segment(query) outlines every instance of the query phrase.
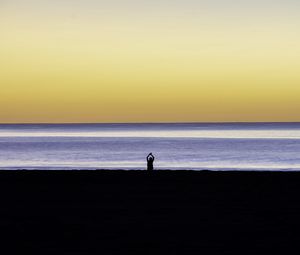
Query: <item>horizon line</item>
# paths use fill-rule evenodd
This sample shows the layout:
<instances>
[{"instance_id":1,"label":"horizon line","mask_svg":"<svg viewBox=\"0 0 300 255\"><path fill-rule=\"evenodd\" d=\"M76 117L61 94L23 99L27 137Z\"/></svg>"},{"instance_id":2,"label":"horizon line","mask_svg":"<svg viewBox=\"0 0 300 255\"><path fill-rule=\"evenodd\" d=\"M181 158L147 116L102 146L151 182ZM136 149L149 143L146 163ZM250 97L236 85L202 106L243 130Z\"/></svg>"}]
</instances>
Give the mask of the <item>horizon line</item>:
<instances>
[{"instance_id":1,"label":"horizon line","mask_svg":"<svg viewBox=\"0 0 300 255\"><path fill-rule=\"evenodd\" d=\"M269 124L283 123L292 124L300 124L300 121L223 121L225 122L221 121L220 122L216 121L207 122L195 121L192 121L188 122L13 122L1 123L0 121L0 125L82 125L87 125L108 124L256 124L254 123Z\"/></svg>"}]
</instances>

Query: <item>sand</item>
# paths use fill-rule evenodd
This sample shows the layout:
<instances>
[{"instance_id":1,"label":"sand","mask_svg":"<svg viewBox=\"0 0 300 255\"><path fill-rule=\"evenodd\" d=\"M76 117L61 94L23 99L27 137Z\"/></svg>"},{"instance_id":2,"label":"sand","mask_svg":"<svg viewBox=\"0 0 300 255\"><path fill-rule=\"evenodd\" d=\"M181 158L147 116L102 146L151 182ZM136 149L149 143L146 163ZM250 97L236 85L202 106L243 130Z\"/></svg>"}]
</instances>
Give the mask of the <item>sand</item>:
<instances>
[{"instance_id":1,"label":"sand","mask_svg":"<svg viewBox=\"0 0 300 255\"><path fill-rule=\"evenodd\" d=\"M1 246L2 254L39 254L44 255L69 254L102 254L106 255L115 254L242 254L289 254L300 239L300 196L300 173L266 172L228 172L158 171L150 173L143 171L0 171L1 208L0 212Z\"/></svg>"}]
</instances>

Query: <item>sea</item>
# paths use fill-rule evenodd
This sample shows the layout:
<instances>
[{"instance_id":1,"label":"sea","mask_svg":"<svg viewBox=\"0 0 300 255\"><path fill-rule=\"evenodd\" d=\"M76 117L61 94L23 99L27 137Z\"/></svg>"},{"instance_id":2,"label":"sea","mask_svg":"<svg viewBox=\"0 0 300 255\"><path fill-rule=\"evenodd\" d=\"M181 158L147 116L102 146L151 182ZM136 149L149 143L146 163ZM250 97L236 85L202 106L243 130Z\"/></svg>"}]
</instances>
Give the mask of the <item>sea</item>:
<instances>
[{"instance_id":1,"label":"sea","mask_svg":"<svg viewBox=\"0 0 300 255\"><path fill-rule=\"evenodd\" d=\"M154 168L162 170L218 170L225 171L229 170L252 171L300 171L300 123L166 123L152 123L148 124L0 124L0 170L94 170L98 169L119 170L146 170L146 157L151 152L155 155Z\"/></svg>"}]
</instances>

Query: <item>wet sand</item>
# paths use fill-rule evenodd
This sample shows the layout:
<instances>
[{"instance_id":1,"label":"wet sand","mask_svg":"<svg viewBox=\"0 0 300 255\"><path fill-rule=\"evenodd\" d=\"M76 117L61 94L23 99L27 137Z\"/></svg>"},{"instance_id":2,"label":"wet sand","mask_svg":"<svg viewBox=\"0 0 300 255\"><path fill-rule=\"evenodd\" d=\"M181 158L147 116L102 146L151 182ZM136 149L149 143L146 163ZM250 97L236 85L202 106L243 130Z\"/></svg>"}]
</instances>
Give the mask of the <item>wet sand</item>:
<instances>
[{"instance_id":1,"label":"wet sand","mask_svg":"<svg viewBox=\"0 0 300 255\"><path fill-rule=\"evenodd\" d=\"M73 255L105 254L155 254L254 254L290 254L300 240L300 173L268 172L221 172L195 171L157 171L150 173L143 171L0 171L1 208L0 213L1 250L9 250L0 254L39 254L43 255L64 254Z\"/></svg>"}]
</instances>

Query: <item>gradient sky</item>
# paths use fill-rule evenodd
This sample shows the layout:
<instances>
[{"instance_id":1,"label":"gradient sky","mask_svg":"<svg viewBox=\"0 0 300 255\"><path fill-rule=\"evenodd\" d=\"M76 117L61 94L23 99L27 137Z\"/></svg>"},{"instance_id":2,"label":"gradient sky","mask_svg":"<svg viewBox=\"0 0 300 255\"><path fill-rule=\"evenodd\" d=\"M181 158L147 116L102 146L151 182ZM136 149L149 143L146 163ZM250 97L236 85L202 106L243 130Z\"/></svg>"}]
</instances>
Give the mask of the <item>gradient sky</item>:
<instances>
[{"instance_id":1,"label":"gradient sky","mask_svg":"<svg viewBox=\"0 0 300 255\"><path fill-rule=\"evenodd\" d=\"M300 121L300 0L294 0L159 0L0 0L0 123L53 122L175 122L272 121Z\"/></svg>"}]
</instances>

